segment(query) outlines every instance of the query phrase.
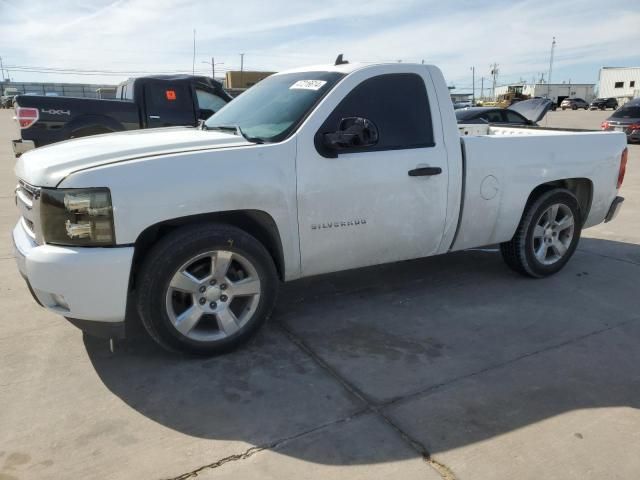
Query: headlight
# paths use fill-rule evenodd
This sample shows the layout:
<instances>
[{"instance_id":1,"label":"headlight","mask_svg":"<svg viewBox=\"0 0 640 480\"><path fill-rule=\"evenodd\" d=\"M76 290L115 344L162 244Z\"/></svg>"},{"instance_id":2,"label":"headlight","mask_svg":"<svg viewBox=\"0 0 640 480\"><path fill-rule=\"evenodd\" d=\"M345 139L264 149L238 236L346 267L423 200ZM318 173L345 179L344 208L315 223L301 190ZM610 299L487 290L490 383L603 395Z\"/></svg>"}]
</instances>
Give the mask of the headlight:
<instances>
[{"instance_id":1,"label":"headlight","mask_svg":"<svg viewBox=\"0 0 640 480\"><path fill-rule=\"evenodd\" d=\"M42 189L40 214L44 243L63 245L98 246L107 246L115 244L115 238L112 207L110 193L107 188L92 188L88 189Z\"/></svg>"}]
</instances>

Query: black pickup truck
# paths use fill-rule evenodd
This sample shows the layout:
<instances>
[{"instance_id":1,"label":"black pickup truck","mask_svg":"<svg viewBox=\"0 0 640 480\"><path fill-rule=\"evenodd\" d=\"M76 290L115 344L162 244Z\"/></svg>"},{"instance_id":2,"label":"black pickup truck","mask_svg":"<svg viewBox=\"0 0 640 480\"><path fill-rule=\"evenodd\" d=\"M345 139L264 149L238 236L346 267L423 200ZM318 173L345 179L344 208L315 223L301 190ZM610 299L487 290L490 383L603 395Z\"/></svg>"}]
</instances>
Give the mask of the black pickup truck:
<instances>
[{"instance_id":1,"label":"black pickup truck","mask_svg":"<svg viewBox=\"0 0 640 480\"><path fill-rule=\"evenodd\" d=\"M182 75L178 76L160 75L134 78L120 84L116 90L116 100L104 100L80 98L19 95L15 98L16 119L21 130L21 139L13 141L14 153L18 156L33 148L72 138L118 131L184 125L196 125L198 121L209 117L232 99L223 89L221 84L208 77Z\"/></svg>"}]
</instances>

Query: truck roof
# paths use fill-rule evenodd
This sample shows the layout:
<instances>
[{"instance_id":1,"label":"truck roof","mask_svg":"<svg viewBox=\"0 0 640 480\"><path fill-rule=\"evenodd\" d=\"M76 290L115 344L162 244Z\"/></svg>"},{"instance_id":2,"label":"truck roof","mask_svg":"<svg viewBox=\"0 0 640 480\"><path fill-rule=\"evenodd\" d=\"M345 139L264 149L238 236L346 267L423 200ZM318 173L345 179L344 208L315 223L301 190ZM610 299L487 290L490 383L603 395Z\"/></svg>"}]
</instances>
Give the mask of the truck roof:
<instances>
[{"instance_id":1,"label":"truck roof","mask_svg":"<svg viewBox=\"0 0 640 480\"><path fill-rule=\"evenodd\" d=\"M358 70L386 65L387 66L396 66L419 65L425 67L431 67L431 65L411 63L385 62L375 63L368 63L356 62L354 63L345 63L337 65L331 64L325 64L315 65L291 69L276 73L275 75L279 75L291 73L326 71L327 72L336 72L348 74Z\"/></svg>"},{"instance_id":2,"label":"truck roof","mask_svg":"<svg viewBox=\"0 0 640 480\"><path fill-rule=\"evenodd\" d=\"M133 77L129 80L149 79L166 80L170 81L185 80L190 80L203 81L211 80L211 78L206 76L201 76L185 74L159 74L155 75L147 75L139 77Z\"/></svg>"}]
</instances>

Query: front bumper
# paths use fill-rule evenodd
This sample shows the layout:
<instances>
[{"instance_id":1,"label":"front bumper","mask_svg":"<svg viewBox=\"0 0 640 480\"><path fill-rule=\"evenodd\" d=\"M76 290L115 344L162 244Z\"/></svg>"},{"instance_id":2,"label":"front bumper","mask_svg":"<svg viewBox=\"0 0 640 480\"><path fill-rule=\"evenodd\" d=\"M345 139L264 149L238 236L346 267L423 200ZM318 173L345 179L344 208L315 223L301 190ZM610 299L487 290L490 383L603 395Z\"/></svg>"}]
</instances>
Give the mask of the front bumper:
<instances>
[{"instance_id":1,"label":"front bumper","mask_svg":"<svg viewBox=\"0 0 640 480\"><path fill-rule=\"evenodd\" d=\"M605 218L605 222L609 222L613 220L618 214L624 201L624 197L616 196L611 205L607 214Z\"/></svg>"},{"instance_id":2,"label":"front bumper","mask_svg":"<svg viewBox=\"0 0 640 480\"><path fill-rule=\"evenodd\" d=\"M36 301L48 310L68 318L72 323L96 335L95 328L109 332L117 332L124 329L124 325L129 278L133 255L134 247L94 248L65 247L50 245L37 245L19 220L13 231L14 253L19 271L26 281Z\"/></svg>"},{"instance_id":3,"label":"front bumper","mask_svg":"<svg viewBox=\"0 0 640 480\"><path fill-rule=\"evenodd\" d=\"M16 140L12 140L13 151L15 156L18 157L24 153L35 148L35 143L31 140L25 140L20 139Z\"/></svg>"}]
</instances>

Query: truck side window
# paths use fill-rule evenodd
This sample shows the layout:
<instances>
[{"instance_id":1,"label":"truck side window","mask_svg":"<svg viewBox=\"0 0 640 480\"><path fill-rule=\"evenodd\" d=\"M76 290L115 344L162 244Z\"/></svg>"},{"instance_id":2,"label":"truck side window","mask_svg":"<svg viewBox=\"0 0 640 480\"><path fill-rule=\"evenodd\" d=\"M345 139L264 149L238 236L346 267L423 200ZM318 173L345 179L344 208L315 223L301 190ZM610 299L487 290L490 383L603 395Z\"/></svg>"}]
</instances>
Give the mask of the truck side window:
<instances>
[{"instance_id":1,"label":"truck side window","mask_svg":"<svg viewBox=\"0 0 640 480\"><path fill-rule=\"evenodd\" d=\"M367 79L357 86L346 96L329 116L320 129L320 133L336 132L342 118L353 117L363 117L373 122L378 127L379 139L377 145L362 150L373 151L435 146L431 116L427 94L423 79L418 74L403 73L401 74L386 74Z\"/></svg>"},{"instance_id":2,"label":"truck side window","mask_svg":"<svg viewBox=\"0 0 640 480\"><path fill-rule=\"evenodd\" d=\"M227 102L221 98L214 94L200 89L196 89L197 102L200 109L204 109L209 110L216 112L222 108Z\"/></svg>"},{"instance_id":3,"label":"truck side window","mask_svg":"<svg viewBox=\"0 0 640 480\"><path fill-rule=\"evenodd\" d=\"M129 100L133 100L134 96L134 86L133 81L129 81L125 86L124 90L124 94L123 98Z\"/></svg>"},{"instance_id":4,"label":"truck side window","mask_svg":"<svg viewBox=\"0 0 640 480\"><path fill-rule=\"evenodd\" d=\"M156 114L162 112L183 114L183 112L188 112L193 109L191 95L188 88L184 85L167 83L163 82L155 83L149 83L145 85L145 99L147 110L150 114Z\"/></svg>"}]
</instances>

